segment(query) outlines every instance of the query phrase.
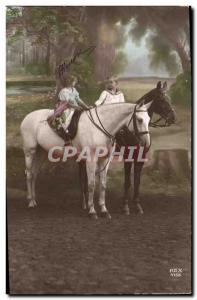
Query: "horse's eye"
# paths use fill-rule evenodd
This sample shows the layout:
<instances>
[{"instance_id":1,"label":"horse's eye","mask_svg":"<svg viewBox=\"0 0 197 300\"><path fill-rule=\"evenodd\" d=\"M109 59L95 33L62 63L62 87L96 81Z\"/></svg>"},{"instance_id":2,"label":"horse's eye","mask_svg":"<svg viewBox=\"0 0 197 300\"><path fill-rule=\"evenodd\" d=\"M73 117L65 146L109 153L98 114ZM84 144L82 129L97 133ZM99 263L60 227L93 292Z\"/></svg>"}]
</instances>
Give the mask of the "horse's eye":
<instances>
[{"instance_id":1,"label":"horse's eye","mask_svg":"<svg viewBox=\"0 0 197 300\"><path fill-rule=\"evenodd\" d=\"M142 118L138 118L138 122L141 123L143 122L143 119Z\"/></svg>"}]
</instances>

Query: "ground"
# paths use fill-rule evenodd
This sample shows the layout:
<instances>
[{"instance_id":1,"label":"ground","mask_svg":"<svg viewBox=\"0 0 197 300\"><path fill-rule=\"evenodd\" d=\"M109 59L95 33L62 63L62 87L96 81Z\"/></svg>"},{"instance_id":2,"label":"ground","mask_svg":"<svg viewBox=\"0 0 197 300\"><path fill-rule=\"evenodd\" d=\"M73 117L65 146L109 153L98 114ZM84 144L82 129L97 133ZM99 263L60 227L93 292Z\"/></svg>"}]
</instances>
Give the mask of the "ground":
<instances>
[{"instance_id":1,"label":"ground","mask_svg":"<svg viewBox=\"0 0 197 300\"><path fill-rule=\"evenodd\" d=\"M112 216L112 221L100 218L96 221L90 220L85 212L80 209L77 165L73 162L55 165L45 162L39 176L37 185L38 205L35 209L28 209L25 197L25 185L24 162L19 131L19 126L22 119L28 112L41 107L53 107L53 102L49 93L43 92L29 93L21 95L19 90L18 96L14 93L7 97L7 191L9 279L11 294L115 294L152 293L191 293L191 195L190 182L188 178L177 179L164 178L158 173L150 172L146 167L142 176L141 197L145 215L137 215L132 209L131 216L124 216L122 212L123 178L123 164L112 164L109 172L107 194L107 205ZM153 150L165 147L190 149L190 109L176 106L176 111L179 118L177 125L166 129L152 130ZM131 81L121 83L124 90L131 101L141 96L155 85L155 80Z\"/></svg>"},{"instance_id":2,"label":"ground","mask_svg":"<svg viewBox=\"0 0 197 300\"><path fill-rule=\"evenodd\" d=\"M80 210L78 201L73 201L71 205L66 203L67 196L65 192L65 205L60 206L54 198L54 204L39 203L39 207L33 210L28 210L24 203L19 202L8 206L9 212L8 222L9 244L10 288L12 294L116 294L151 293L191 293L190 263L191 259L190 250L191 243L190 229L190 218L191 210L187 195L182 196L178 198L161 195L157 196L143 195L144 217L133 213L127 217L121 214L120 199L109 197L110 203L109 207L112 217L111 221L100 218L95 222L87 218L87 215ZM170 272L171 268L182 268L182 277L175 278L171 277Z\"/></svg>"}]
</instances>

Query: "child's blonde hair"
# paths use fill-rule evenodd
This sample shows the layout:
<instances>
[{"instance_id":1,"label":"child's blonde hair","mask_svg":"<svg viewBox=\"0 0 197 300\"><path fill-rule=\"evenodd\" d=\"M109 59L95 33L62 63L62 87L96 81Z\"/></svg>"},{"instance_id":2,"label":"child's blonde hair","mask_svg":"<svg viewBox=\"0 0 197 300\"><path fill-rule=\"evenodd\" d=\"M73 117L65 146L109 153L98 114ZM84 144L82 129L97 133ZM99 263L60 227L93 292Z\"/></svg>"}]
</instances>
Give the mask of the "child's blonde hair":
<instances>
[{"instance_id":1,"label":"child's blonde hair","mask_svg":"<svg viewBox=\"0 0 197 300\"><path fill-rule=\"evenodd\" d=\"M118 78L114 76L110 76L112 77L107 77L104 81L105 84L109 83L111 81L115 81L117 85L118 83Z\"/></svg>"},{"instance_id":2,"label":"child's blonde hair","mask_svg":"<svg viewBox=\"0 0 197 300\"><path fill-rule=\"evenodd\" d=\"M63 75L62 73L60 80L61 80L61 84L63 87L67 87L71 86L74 81L77 82L77 77L73 75L64 73Z\"/></svg>"}]
</instances>

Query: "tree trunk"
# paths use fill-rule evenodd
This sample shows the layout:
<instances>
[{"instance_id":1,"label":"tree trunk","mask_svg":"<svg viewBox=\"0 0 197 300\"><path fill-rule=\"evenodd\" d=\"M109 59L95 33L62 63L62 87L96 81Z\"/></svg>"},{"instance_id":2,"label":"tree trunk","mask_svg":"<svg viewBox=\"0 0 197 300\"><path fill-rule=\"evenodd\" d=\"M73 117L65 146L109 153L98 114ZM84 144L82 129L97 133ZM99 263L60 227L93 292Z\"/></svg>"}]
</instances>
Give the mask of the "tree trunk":
<instances>
[{"instance_id":1,"label":"tree trunk","mask_svg":"<svg viewBox=\"0 0 197 300\"><path fill-rule=\"evenodd\" d=\"M162 150L157 150L154 152L152 161L151 168L160 172L162 176L167 179L168 178L173 177L178 179L189 178L191 173L189 159L188 151L185 149L176 149L168 150L166 149L164 150L160 149Z\"/></svg>"},{"instance_id":2,"label":"tree trunk","mask_svg":"<svg viewBox=\"0 0 197 300\"><path fill-rule=\"evenodd\" d=\"M46 67L46 72L48 76L50 73L50 54L51 52L50 41L48 38L47 44L46 55L45 59Z\"/></svg>"},{"instance_id":3,"label":"tree trunk","mask_svg":"<svg viewBox=\"0 0 197 300\"><path fill-rule=\"evenodd\" d=\"M22 65L24 68L26 60L25 59L25 41L23 38L22 45Z\"/></svg>"},{"instance_id":4,"label":"tree trunk","mask_svg":"<svg viewBox=\"0 0 197 300\"><path fill-rule=\"evenodd\" d=\"M105 16L104 10L103 13L94 18L89 17L87 21L86 25L88 29L88 33L90 34L90 39L93 45L97 45L94 54L94 76L96 80L103 81L107 77L112 75L111 73L112 65L114 61L115 57L115 47L113 43L107 38L106 37L107 33L109 36L111 33L110 29L107 29L107 19ZM106 25L106 30L109 32L103 32L105 31L101 28Z\"/></svg>"},{"instance_id":5,"label":"tree trunk","mask_svg":"<svg viewBox=\"0 0 197 300\"><path fill-rule=\"evenodd\" d=\"M184 72L190 71L191 67L190 60L188 55L183 47L184 46L178 45L176 46L176 50L180 58L183 71Z\"/></svg>"}]
</instances>

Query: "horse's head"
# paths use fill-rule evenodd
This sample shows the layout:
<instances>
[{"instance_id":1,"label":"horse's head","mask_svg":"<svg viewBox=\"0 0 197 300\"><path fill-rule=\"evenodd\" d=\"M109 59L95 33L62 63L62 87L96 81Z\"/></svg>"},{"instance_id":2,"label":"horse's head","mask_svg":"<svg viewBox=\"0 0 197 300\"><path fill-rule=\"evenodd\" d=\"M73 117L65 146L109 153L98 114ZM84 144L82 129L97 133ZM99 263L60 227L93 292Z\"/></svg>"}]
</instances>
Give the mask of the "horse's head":
<instances>
[{"instance_id":1,"label":"horse's head","mask_svg":"<svg viewBox=\"0 0 197 300\"><path fill-rule=\"evenodd\" d=\"M148 111L151 118L153 113L155 113L159 115L164 119L165 119L167 125L170 125L175 123L176 118L174 110L171 105L170 102L171 102L170 98L167 93L167 82L163 82L163 86L160 80L157 84L156 88L151 91L139 100L143 101L142 100L144 97L144 103L149 103L147 102L152 101L152 104Z\"/></svg>"},{"instance_id":2,"label":"horse's head","mask_svg":"<svg viewBox=\"0 0 197 300\"><path fill-rule=\"evenodd\" d=\"M128 125L128 129L133 132L134 135L137 143L138 143L142 146L144 146L147 148L151 147L150 146L150 138L149 127L148 129L150 118L148 112L149 107L151 106L152 102L150 102L146 104L138 104L136 105L133 113L129 123Z\"/></svg>"}]
</instances>

